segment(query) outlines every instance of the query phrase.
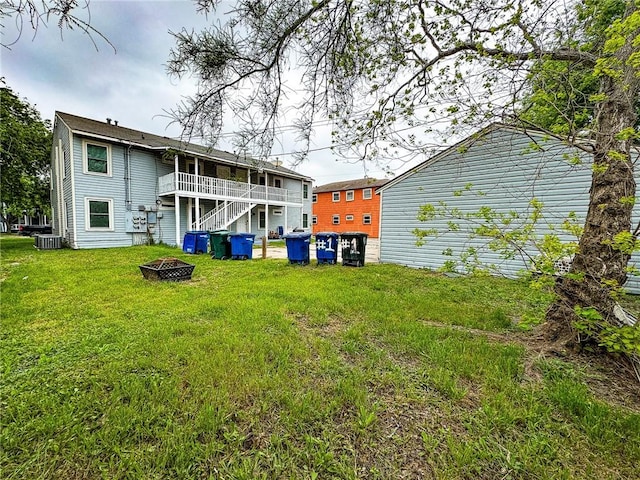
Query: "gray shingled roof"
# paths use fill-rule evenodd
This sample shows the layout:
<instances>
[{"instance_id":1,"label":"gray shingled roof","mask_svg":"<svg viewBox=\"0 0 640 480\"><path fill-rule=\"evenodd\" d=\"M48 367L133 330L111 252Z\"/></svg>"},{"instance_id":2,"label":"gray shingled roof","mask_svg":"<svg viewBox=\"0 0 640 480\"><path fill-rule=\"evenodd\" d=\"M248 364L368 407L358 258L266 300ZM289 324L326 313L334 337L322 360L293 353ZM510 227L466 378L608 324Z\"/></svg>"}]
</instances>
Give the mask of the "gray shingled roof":
<instances>
[{"instance_id":1,"label":"gray shingled roof","mask_svg":"<svg viewBox=\"0 0 640 480\"><path fill-rule=\"evenodd\" d=\"M96 137L101 137L106 140L112 140L134 144L139 147L162 151L163 150L174 149L229 164L246 166L254 169L261 168L269 172L305 179L311 182L311 178L281 166L276 165L270 162L256 160L251 158L241 157L231 153L171 138L137 130L110 123L90 119L62 112L56 112L56 117L63 121L74 133L83 134Z\"/></svg>"},{"instance_id":2,"label":"gray shingled roof","mask_svg":"<svg viewBox=\"0 0 640 480\"><path fill-rule=\"evenodd\" d=\"M386 179L379 180L372 178L366 178L362 179L359 179L337 182L327 184L315 187L313 193L333 192L337 191L352 190L367 188L376 188L385 184L390 180Z\"/></svg>"}]
</instances>

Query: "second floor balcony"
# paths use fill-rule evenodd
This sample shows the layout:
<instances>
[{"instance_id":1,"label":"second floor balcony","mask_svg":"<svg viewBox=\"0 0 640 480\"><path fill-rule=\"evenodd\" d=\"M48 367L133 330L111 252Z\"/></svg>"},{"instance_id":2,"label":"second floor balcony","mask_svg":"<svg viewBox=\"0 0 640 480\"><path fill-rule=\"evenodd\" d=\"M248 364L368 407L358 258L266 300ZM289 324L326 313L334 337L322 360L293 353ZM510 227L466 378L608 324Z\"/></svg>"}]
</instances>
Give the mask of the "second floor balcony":
<instances>
[{"instance_id":1,"label":"second floor balcony","mask_svg":"<svg viewBox=\"0 0 640 480\"><path fill-rule=\"evenodd\" d=\"M184 172L174 172L158 178L158 187L159 195L177 195L186 197L236 201L247 201L259 204L269 203L274 204L285 204L302 205L302 191L292 191L282 188L261 185L257 185L218 178L191 174Z\"/></svg>"}]
</instances>

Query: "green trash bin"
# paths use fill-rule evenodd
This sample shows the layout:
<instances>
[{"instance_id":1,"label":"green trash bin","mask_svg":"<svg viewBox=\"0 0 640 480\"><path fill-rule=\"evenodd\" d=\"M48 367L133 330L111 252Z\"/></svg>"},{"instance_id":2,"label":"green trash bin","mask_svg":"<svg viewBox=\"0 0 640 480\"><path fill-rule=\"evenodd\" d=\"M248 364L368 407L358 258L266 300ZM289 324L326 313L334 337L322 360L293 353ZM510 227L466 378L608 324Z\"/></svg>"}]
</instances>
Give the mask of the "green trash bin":
<instances>
[{"instance_id":1,"label":"green trash bin","mask_svg":"<svg viewBox=\"0 0 640 480\"><path fill-rule=\"evenodd\" d=\"M360 232L345 232L340 234L340 238L342 261L342 266L347 265L359 267L364 266L366 246L368 234Z\"/></svg>"},{"instance_id":2,"label":"green trash bin","mask_svg":"<svg viewBox=\"0 0 640 480\"><path fill-rule=\"evenodd\" d=\"M218 230L209 232L210 239L211 255L211 259L227 259L231 258L231 244L229 241L228 237L231 232L226 230Z\"/></svg>"}]
</instances>

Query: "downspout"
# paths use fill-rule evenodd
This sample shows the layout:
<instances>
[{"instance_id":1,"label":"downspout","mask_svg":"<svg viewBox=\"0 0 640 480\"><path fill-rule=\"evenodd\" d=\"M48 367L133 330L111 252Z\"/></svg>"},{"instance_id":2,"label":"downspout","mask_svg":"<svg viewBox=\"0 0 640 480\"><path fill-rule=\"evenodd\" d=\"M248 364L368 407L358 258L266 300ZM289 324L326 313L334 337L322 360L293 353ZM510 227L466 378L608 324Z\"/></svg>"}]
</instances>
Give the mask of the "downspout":
<instances>
[{"instance_id":1,"label":"downspout","mask_svg":"<svg viewBox=\"0 0 640 480\"><path fill-rule=\"evenodd\" d=\"M125 200L125 205L126 211L132 211L131 188L131 166L130 151L132 147L131 143L129 143L125 151L125 156L124 160L125 162L124 166Z\"/></svg>"}]
</instances>

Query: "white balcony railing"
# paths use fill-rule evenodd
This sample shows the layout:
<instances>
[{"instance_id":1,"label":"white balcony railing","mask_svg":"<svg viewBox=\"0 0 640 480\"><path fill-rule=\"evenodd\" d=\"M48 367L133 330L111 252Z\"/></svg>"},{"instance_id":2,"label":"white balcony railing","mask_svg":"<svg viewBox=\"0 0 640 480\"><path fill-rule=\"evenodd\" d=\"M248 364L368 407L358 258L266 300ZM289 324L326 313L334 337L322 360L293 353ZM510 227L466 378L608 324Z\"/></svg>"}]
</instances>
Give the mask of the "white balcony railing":
<instances>
[{"instance_id":1,"label":"white balcony railing","mask_svg":"<svg viewBox=\"0 0 640 480\"><path fill-rule=\"evenodd\" d=\"M256 185L217 178L190 174L183 172L175 172L158 178L158 189L160 195L176 194L190 196L198 196L202 198L240 200L261 203L269 202L302 204L302 192L290 191L286 189L274 187Z\"/></svg>"}]
</instances>

